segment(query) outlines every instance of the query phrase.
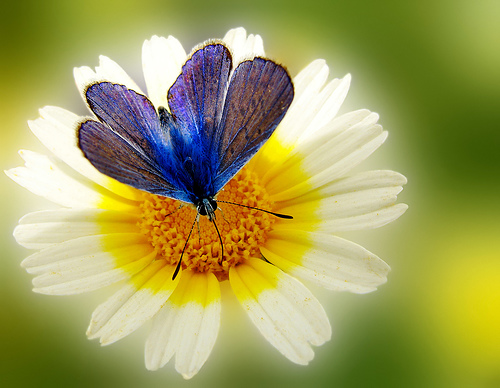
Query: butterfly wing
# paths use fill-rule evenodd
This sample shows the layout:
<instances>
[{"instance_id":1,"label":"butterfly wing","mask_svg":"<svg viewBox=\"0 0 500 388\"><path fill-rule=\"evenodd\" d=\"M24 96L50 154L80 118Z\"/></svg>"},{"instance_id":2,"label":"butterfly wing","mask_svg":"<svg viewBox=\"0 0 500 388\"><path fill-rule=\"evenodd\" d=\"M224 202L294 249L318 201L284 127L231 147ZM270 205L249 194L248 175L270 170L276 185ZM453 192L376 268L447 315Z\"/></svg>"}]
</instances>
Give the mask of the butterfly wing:
<instances>
[{"instance_id":1,"label":"butterfly wing","mask_svg":"<svg viewBox=\"0 0 500 388\"><path fill-rule=\"evenodd\" d=\"M100 121L88 120L82 123L78 130L78 144L87 159L101 172L121 182L141 190L186 201L188 200L182 188L172 183L171 177L175 170L175 159L172 155L168 130L162 127L157 112L147 97L128 89L122 85L102 82L91 85L86 92L86 98L90 108Z\"/></svg>"},{"instance_id":2,"label":"butterfly wing","mask_svg":"<svg viewBox=\"0 0 500 388\"><path fill-rule=\"evenodd\" d=\"M195 51L185 64L180 75L168 91L168 103L174 124L170 132L173 151L182 162L187 189L192 196L194 204L203 198L211 197L217 193L214 184L214 180L218 163L218 155L211 145L221 119L223 111L225 95L227 91L232 64L231 53L222 43L210 43Z\"/></svg>"},{"instance_id":3,"label":"butterfly wing","mask_svg":"<svg viewBox=\"0 0 500 388\"><path fill-rule=\"evenodd\" d=\"M193 191L200 197L210 197L215 195L247 162L260 148L273 132L285 114L293 98L293 87L290 77L284 68L270 60L259 58L241 62L231 75L232 60L229 50L221 43L211 43L196 51L183 67L181 74L168 92L169 109L182 132L175 136L176 131L171 132L173 148L192 162L194 184Z\"/></svg>"},{"instance_id":4,"label":"butterfly wing","mask_svg":"<svg viewBox=\"0 0 500 388\"><path fill-rule=\"evenodd\" d=\"M270 60L256 57L252 60L241 62L233 72L226 95L224 108L220 123L214 135L212 147L218 156L218 164L214 185L217 192L243 167L268 139L284 116L293 99L294 93L292 81L286 70L281 66Z\"/></svg>"},{"instance_id":5,"label":"butterfly wing","mask_svg":"<svg viewBox=\"0 0 500 388\"><path fill-rule=\"evenodd\" d=\"M170 110L184 135L189 136L197 135L204 138L211 138L216 128L222 114L225 94L227 89L232 63L231 54L223 44L215 43L206 45L194 52L192 56L186 62L180 75L168 91L168 101Z\"/></svg>"}]
</instances>

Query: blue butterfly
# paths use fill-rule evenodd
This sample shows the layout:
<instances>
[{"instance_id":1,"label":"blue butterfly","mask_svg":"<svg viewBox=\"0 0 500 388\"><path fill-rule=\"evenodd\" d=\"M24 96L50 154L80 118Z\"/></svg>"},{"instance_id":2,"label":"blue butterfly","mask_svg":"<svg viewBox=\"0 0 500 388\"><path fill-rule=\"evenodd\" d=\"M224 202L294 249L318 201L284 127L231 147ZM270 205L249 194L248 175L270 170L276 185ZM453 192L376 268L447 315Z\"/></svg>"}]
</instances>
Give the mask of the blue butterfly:
<instances>
[{"instance_id":1,"label":"blue butterfly","mask_svg":"<svg viewBox=\"0 0 500 388\"><path fill-rule=\"evenodd\" d=\"M217 208L215 196L225 185L255 154L272 134L291 104L294 94L291 78L285 69L271 60L258 57L242 62L234 69L230 52L223 43L209 43L195 51L185 63L179 76L167 92L168 110L164 107L155 108L148 98L122 85L108 82L101 82L90 85L86 90L85 95L89 106L99 120L88 120L82 123L78 130L78 144L84 155L100 172L123 183L147 192L193 204L200 215L206 216L213 222Z\"/></svg>"}]
</instances>

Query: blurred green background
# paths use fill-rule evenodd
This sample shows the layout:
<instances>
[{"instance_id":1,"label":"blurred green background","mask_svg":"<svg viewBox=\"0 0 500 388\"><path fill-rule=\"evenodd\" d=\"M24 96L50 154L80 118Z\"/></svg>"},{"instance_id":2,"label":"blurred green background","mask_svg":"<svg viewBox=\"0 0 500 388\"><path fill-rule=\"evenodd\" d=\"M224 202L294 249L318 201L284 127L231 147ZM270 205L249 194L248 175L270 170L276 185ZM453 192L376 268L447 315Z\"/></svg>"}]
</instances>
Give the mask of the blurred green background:
<instances>
[{"instance_id":1,"label":"blurred green background","mask_svg":"<svg viewBox=\"0 0 500 388\"><path fill-rule=\"evenodd\" d=\"M16 1L4 5L0 16L1 66L1 166L6 169L22 164L16 150L23 148L44 151L25 124L38 116L37 109L45 105L58 105L84 115L85 110L74 85L72 67L97 64L99 54L107 55L122 65L135 79L142 80L140 56L142 42L153 34L177 37L187 49L208 38L222 37L229 28L243 26L250 32L262 35L267 53L287 65L293 75L315 58L326 58L333 76L353 75L351 90L343 111L365 107L381 114L381 124L391 133L387 142L362 168L390 168L405 174L410 181L399 198L411 206L401 219L385 228L347 235L388 261L392 268L388 283L369 295L332 293L312 288L326 308L334 329L333 340L316 350L316 359L307 367L296 366L282 357L259 336L229 293L224 307L222 329L212 355L198 376L185 383L170 364L158 372L146 372L142 356L146 328L105 349L84 336L92 309L106 296L100 293L68 297L50 297L31 293L31 277L18 266L28 251L16 245L11 231L24 213L53 206L1 177L1 237L0 286L1 320L0 385L7 387L29 386L218 387L232 386L345 387L500 387L500 179L500 1L304 1L128 1Z\"/></svg>"}]
</instances>

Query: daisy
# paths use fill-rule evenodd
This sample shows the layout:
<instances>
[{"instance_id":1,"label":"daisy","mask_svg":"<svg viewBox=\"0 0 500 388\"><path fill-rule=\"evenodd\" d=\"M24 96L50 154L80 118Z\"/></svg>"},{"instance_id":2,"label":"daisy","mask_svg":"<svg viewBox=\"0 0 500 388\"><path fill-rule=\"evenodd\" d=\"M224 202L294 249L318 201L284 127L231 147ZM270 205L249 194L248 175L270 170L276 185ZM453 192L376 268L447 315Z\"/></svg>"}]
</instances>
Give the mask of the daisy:
<instances>
[{"instance_id":1,"label":"daisy","mask_svg":"<svg viewBox=\"0 0 500 388\"><path fill-rule=\"evenodd\" d=\"M37 251L21 263L33 275L34 292L53 295L66 295L87 292L119 282L124 284L93 312L87 334L90 339L98 338L103 345L110 344L130 334L151 318L154 322L145 347L146 367L151 370L161 368L175 355L175 368L185 379L194 376L206 361L215 343L220 324L221 298L220 283L227 280L243 308L262 335L280 352L294 363L307 364L314 356L312 345L319 346L330 339L331 327L323 307L301 281L309 282L333 290L367 293L386 281L389 266L377 256L356 244L336 236L340 232L376 228L397 219L408 206L394 203L406 180L404 176L392 171L349 172L385 142L387 134L378 123L378 115L367 110L360 110L336 116L349 88L350 75L327 82L329 69L323 60L315 60L293 79L295 96L285 116L271 137L254 157L218 193L218 233L207 217L200 217L198 226L193 228L197 210L174 199L145 192L119 182L101 173L84 156L77 142L77 129L87 120L97 120L95 116L81 117L61 108L48 106L40 110L40 118L29 122L30 129L54 155L48 156L29 151L20 151L26 165L6 171L9 177L32 192L58 204L61 208L27 214L19 222L13 234L20 245ZM142 57L147 94L113 61L103 55L96 70L83 66L74 70L75 80L84 99L87 88L97 82L113 82L147 96L155 108L168 107L167 92L177 79L188 56L177 39L154 36L143 44ZM264 56L262 39L257 35L247 35L243 27L228 31L222 41L231 51L234 69L243 60ZM293 220L280 218L255 208L293 216ZM173 276L181 255L180 273ZM247 206L234 206L223 201Z\"/></svg>"}]
</instances>

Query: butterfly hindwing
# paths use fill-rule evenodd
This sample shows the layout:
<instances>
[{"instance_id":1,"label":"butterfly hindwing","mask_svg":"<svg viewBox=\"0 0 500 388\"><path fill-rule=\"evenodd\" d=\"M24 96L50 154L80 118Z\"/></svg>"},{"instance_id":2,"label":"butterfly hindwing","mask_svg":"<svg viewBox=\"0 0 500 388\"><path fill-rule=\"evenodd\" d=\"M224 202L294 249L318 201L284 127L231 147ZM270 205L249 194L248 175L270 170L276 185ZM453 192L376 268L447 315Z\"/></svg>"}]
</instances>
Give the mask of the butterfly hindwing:
<instances>
[{"instance_id":1,"label":"butterfly hindwing","mask_svg":"<svg viewBox=\"0 0 500 388\"><path fill-rule=\"evenodd\" d=\"M219 190L241 169L269 138L285 114L293 99L294 93L292 82L286 70L281 66L270 60L257 58L240 63L234 71L230 81L223 113L215 138L214 150L218 155L218 165L215 183L216 189Z\"/></svg>"}]
</instances>

